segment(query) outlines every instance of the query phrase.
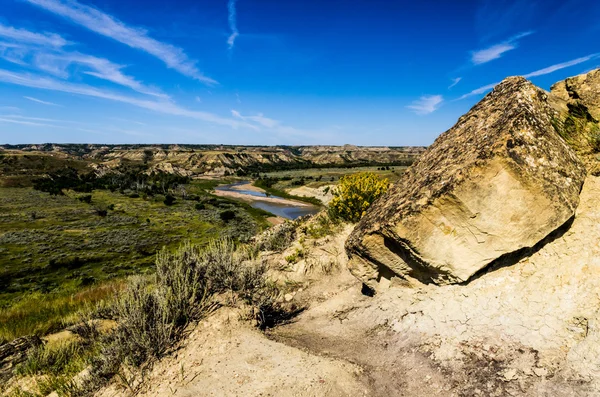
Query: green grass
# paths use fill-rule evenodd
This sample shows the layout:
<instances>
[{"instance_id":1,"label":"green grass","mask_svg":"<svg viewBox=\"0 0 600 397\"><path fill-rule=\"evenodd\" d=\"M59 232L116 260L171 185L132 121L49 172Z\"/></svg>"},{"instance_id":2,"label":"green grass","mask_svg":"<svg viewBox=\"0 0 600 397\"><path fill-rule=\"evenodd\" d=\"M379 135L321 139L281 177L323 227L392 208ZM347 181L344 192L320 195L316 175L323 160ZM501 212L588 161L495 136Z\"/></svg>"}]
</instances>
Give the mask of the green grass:
<instances>
[{"instance_id":1,"label":"green grass","mask_svg":"<svg viewBox=\"0 0 600 397\"><path fill-rule=\"evenodd\" d=\"M269 194L273 196L277 196L282 198L300 201L309 203L318 206L324 205L319 199L313 197L309 197L299 196L293 195L283 190L278 189L273 187L269 187L259 182L262 181L254 181L253 185L262 189Z\"/></svg>"},{"instance_id":2,"label":"green grass","mask_svg":"<svg viewBox=\"0 0 600 397\"><path fill-rule=\"evenodd\" d=\"M131 198L118 192L94 191L90 204L77 200L78 194L67 192L67 196L53 196L27 188L0 188L0 343L27 334L43 335L68 325L72 314L90 303L105 299L101 291L104 286L131 274L145 274L153 272L156 252L164 246L172 250L185 240L202 246L214 238L227 237L245 241L269 225L266 218L272 214L252 208L246 204L213 196L206 192L210 187L205 181L194 182L187 188L198 200L206 202L202 210L195 209L199 201L177 199L173 206L165 206L163 196ZM235 218L226 222L219 217L222 211L234 211ZM97 208L112 208L104 218L98 215Z\"/></svg>"},{"instance_id":3,"label":"green grass","mask_svg":"<svg viewBox=\"0 0 600 397\"><path fill-rule=\"evenodd\" d=\"M364 172L372 172L381 177L386 178L392 183L400 179L407 167L399 166L391 166L389 170L378 170L378 166L371 166L367 167L341 168L316 168L297 170L270 172L262 175L267 175L268 177L287 178L291 180L281 181L276 184L274 188L280 191L300 187L292 183L304 178L306 187L316 188L327 185L337 184L340 178L346 175ZM314 179L305 179L310 177ZM317 180L320 176L321 180Z\"/></svg>"}]
</instances>

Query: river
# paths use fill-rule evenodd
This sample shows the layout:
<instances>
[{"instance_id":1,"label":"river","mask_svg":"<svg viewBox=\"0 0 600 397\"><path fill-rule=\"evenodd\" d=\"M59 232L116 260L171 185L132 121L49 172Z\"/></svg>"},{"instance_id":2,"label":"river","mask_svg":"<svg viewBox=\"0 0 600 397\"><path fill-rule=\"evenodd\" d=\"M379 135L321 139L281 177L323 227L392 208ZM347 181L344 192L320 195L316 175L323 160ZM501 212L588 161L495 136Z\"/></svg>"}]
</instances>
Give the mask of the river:
<instances>
[{"instance_id":1,"label":"river","mask_svg":"<svg viewBox=\"0 0 600 397\"><path fill-rule=\"evenodd\" d=\"M316 206L266 194L264 192L253 189L248 181L243 181L232 184L219 186L215 188L216 191L234 193L236 197L250 202L252 207L261 209L281 217L288 219L296 219L302 216L319 213L320 209Z\"/></svg>"}]
</instances>

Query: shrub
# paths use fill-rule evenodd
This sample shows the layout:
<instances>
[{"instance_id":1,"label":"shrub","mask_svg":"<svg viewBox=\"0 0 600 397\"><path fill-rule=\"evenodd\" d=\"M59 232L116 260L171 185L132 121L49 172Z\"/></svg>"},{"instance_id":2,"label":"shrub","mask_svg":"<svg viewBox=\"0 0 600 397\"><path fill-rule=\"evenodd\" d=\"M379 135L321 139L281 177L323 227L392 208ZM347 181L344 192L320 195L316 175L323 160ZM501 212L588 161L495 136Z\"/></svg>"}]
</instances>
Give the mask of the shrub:
<instances>
[{"instance_id":1,"label":"shrub","mask_svg":"<svg viewBox=\"0 0 600 397\"><path fill-rule=\"evenodd\" d=\"M304 258L305 254L304 250L297 248L293 253L285 257L285 259L288 263L293 264L298 262L299 260Z\"/></svg>"},{"instance_id":2,"label":"shrub","mask_svg":"<svg viewBox=\"0 0 600 397\"><path fill-rule=\"evenodd\" d=\"M262 235L257 237L255 244L258 251L270 251L281 252L289 247L296 237L298 224L292 221L287 221L284 223L276 226L268 230Z\"/></svg>"},{"instance_id":3,"label":"shrub","mask_svg":"<svg viewBox=\"0 0 600 397\"><path fill-rule=\"evenodd\" d=\"M236 215L235 211L231 210L227 210L220 212L219 217L225 222L227 222L235 218L236 216Z\"/></svg>"},{"instance_id":4,"label":"shrub","mask_svg":"<svg viewBox=\"0 0 600 397\"><path fill-rule=\"evenodd\" d=\"M195 209L198 210L202 210L206 209L206 205L203 203L196 203L195 205Z\"/></svg>"},{"instance_id":5,"label":"shrub","mask_svg":"<svg viewBox=\"0 0 600 397\"><path fill-rule=\"evenodd\" d=\"M306 234L312 238L317 239L330 235L334 234L337 226L339 225L339 221L336 219L332 219L327 213L322 213L315 217L308 225L306 229Z\"/></svg>"},{"instance_id":6,"label":"shrub","mask_svg":"<svg viewBox=\"0 0 600 397\"><path fill-rule=\"evenodd\" d=\"M165 197L164 201L163 201L165 205L170 206L174 204L176 199L173 195L169 194L168 193Z\"/></svg>"},{"instance_id":7,"label":"shrub","mask_svg":"<svg viewBox=\"0 0 600 397\"><path fill-rule=\"evenodd\" d=\"M121 368L123 364L145 371L153 360L162 357L183 336L189 322L199 319L212 309L212 295L227 292L234 293L256 306L259 301L263 311L270 313L268 322L273 323L275 315L284 316L283 308L275 309L275 301L265 298L266 268L262 265L254 263L249 249L236 247L231 239L213 240L204 249L189 243L182 245L173 255L165 249L157 254L155 278L131 277L127 287L110 311L120 326L104 341L100 354L92 362L92 366L84 386L89 394L116 374L122 374Z\"/></svg>"},{"instance_id":8,"label":"shrub","mask_svg":"<svg viewBox=\"0 0 600 397\"><path fill-rule=\"evenodd\" d=\"M341 178L339 183L333 192L333 198L330 203L330 211L333 216L352 222L358 222L373 202L387 191L389 184L388 179L381 179L373 173L367 172L348 175Z\"/></svg>"},{"instance_id":9,"label":"shrub","mask_svg":"<svg viewBox=\"0 0 600 397\"><path fill-rule=\"evenodd\" d=\"M82 202L89 204L92 202L92 195L88 194L89 195L83 195L78 197L77 199Z\"/></svg>"}]
</instances>

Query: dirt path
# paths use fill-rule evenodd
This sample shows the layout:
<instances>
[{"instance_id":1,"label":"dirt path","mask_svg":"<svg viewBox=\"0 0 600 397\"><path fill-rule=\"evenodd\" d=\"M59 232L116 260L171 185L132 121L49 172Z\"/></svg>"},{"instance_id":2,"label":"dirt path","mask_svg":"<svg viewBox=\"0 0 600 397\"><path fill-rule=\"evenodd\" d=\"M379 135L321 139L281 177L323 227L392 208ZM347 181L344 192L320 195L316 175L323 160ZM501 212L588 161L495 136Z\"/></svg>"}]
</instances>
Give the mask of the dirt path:
<instances>
[{"instance_id":1,"label":"dirt path","mask_svg":"<svg viewBox=\"0 0 600 397\"><path fill-rule=\"evenodd\" d=\"M465 285L444 286L396 284L373 298L361 295L361 285L347 272L341 259L339 272L310 278L295 266L296 282L310 280L310 286L295 293L293 299L311 306L292 323L276 328L265 336L240 319L240 312L221 310L216 318L205 321L196 328L182 349L156 366L147 383L148 389L140 395L205 396L461 396L600 396L600 210L600 178L589 177L585 184L576 218L568 230L534 254L514 265L494 270ZM322 243L306 244L325 252L342 245L349 228ZM124 395L114 385L103 396Z\"/></svg>"},{"instance_id":2,"label":"dirt path","mask_svg":"<svg viewBox=\"0 0 600 397\"><path fill-rule=\"evenodd\" d=\"M208 396L254 396L313 397L330 396L334 397L367 395L367 387L359 382L357 375L361 372L361 368L345 361L316 356L268 339L259 331L251 327L248 323L239 321L241 312L229 309L222 309L216 316L200 324L187 340L186 345L171 357L165 359L156 365L138 396L166 396L185 397ZM105 397L113 397L126 395L124 388L115 383L99 395Z\"/></svg>"},{"instance_id":3,"label":"dirt path","mask_svg":"<svg viewBox=\"0 0 600 397\"><path fill-rule=\"evenodd\" d=\"M276 329L271 335L274 339L314 353L351 361L365 369L364 375L373 395L500 396L596 396L600 395L600 255L600 178L591 177L586 180L575 220L566 232L531 256L514 265L492 271L465 285L444 286L422 285L414 287L394 287L372 298L361 297L357 290L350 290L307 311L294 324Z\"/></svg>"}]
</instances>

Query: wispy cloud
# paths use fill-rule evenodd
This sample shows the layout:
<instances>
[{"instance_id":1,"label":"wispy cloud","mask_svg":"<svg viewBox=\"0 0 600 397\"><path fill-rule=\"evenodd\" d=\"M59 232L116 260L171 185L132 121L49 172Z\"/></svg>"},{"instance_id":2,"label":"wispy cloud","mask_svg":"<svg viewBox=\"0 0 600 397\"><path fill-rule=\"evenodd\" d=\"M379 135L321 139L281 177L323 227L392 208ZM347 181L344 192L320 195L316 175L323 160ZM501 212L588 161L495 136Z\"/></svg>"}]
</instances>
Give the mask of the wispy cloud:
<instances>
[{"instance_id":1,"label":"wispy cloud","mask_svg":"<svg viewBox=\"0 0 600 397\"><path fill-rule=\"evenodd\" d=\"M239 111L232 109L231 112L232 116L245 122L253 123L261 127L261 129L271 134L283 137L288 140L294 137L302 138L302 141L310 140L314 142L322 141L330 136L330 131L324 130L309 130L296 128L285 124L278 120L266 117L261 113L250 116L244 116Z\"/></svg>"},{"instance_id":2,"label":"wispy cloud","mask_svg":"<svg viewBox=\"0 0 600 397\"><path fill-rule=\"evenodd\" d=\"M442 95L426 95L421 97L410 105L406 107L410 109L415 113L419 115L424 115L429 114L437 110L443 101Z\"/></svg>"},{"instance_id":3,"label":"wispy cloud","mask_svg":"<svg viewBox=\"0 0 600 397\"><path fill-rule=\"evenodd\" d=\"M518 47L518 40L524 37L531 35L534 31L528 31L516 35L501 43L495 44L487 48L471 52L471 61L474 65L478 65L489 62L496 59L500 58L503 54L514 49Z\"/></svg>"},{"instance_id":4,"label":"wispy cloud","mask_svg":"<svg viewBox=\"0 0 600 397\"><path fill-rule=\"evenodd\" d=\"M0 122L7 123L23 125L31 126L46 127L57 127L57 126L49 124L44 123L34 122L23 120L18 120L2 117L0 117Z\"/></svg>"},{"instance_id":5,"label":"wispy cloud","mask_svg":"<svg viewBox=\"0 0 600 397\"><path fill-rule=\"evenodd\" d=\"M552 73L556 71L582 63L599 57L600 53L594 53L596 54L591 54L587 56L579 58L569 61L553 65L524 75L525 78L529 78L548 74Z\"/></svg>"},{"instance_id":6,"label":"wispy cloud","mask_svg":"<svg viewBox=\"0 0 600 397\"><path fill-rule=\"evenodd\" d=\"M184 75L210 85L217 84L215 80L204 75L196 66L196 62L190 59L183 50L170 44L161 42L150 37L145 29L129 26L112 16L92 7L78 3L76 0L24 0L30 3L67 19L92 31L120 42L130 47L141 50L161 60L169 67Z\"/></svg>"},{"instance_id":7,"label":"wispy cloud","mask_svg":"<svg viewBox=\"0 0 600 397\"><path fill-rule=\"evenodd\" d=\"M44 118L27 116L12 114L6 114L4 115L0 115L0 117L29 121L33 121L37 122L41 121L46 122L60 123L75 124L83 124L83 123L75 121L64 120L60 120L48 118Z\"/></svg>"},{"instance_id":8,"label":"wispy cloud","mask_svg":"<svg viewBox=\"0 0 600 397\"><path fill-rule=\"evenodd\" d=\"M13 106L0 106L0 110L3 111L17 112L21 112L21 109L17 107Z\"/></svg>"},{"instance_id":9,"label":"wispy cloud","mask_svg":"<svg viewBox=\"0 0 600 397\"><path fill-rule=\"evenodd\" d=\"M66 51L61 48L49 48L32 44L29 37L35 37L36 33L21 29L17 29L10 27L3 27L7 30L21 33L12 37L18 43L6 43L0 42L0 57L23 66L32 66L47 73L66 79L70 77L70 67L75 64L79 66L78 71L88 75L127 87L141 93L168 99L169 97L155 88L146 86L132 77L121 72L124 66L116 64L107 59L84 54L74 51ZM45 35L54 35L49 32Z\"/></svg>"},{"instance_id":10,"label":"wispy cloud","mask_svg":"<svg viewBox=\"0 0 600 397\"><path fill-rule=\"evenodd\" d=\"M232 115L236 118L247 121L251 121L268 128L274 128L281 125L280 121L276 120L266 117L261 113L253 116L243 116L236 110L231 110Z\"/></svg>"},{"instance_id":11,"label":"wispy cloud","mask_svg":"<svg viewBox=\"0 0 600 397\"><path fill-rule=\"evenodd\" d=\"M167 99L170 97L155 88L149 87L138 81L133 77L123 74L121 70L124 66L115 64L106 59L75 52L70 53L47 54L38 54L35 58L35 63L37 67L48 72L64 78L68 76L67 68L72 64L77 64L92 69L82 73L117 84L124 86L141 93Z\"/></svg>"},{"instance_id":12,"label":"wispy cloud","mask_svg":"<svg viewBox=\"0 0 600 397\"><path fill-rule=\"evenodd\" d=\"M0 37L11 40L45 46L61 47L71 44L59 35L54 33L37 33L22 29L18 29L8 26L0 24Z\"/></svg>"},{"instance_id":13,"label":"wispy cloud","mask_svg":"<svg viewBox=\"0 0 600 397\"><path fill-rule=\"evenodd\" d=\"M0 81L12 84L35 88L69 93L104 99L128 104L160 113L187 117L234 128L244 127L257 130L257 127L251 124L231 119L221 117L211 113L191 110L183 108L171 102L165 101L157 101L141 99L127 96L105 90L99 89L85 85L66 82L46 77L34 75L27 73L19 73L6 70L0 69Z\"/></svg>"},{"instance_id":14,"label":"wispy cloud","mask_svg":"<svg viewBox=\"0 0 600 397\"><path fill-rule=\"evenodd\" d=\"M458 78L453 78L452 80L452 84L447 88L450 89L457 85L462 79L462 77L456 77Z\"/></svg>"},{"instance_id":15,"label":"wispy cloud","mask_svg":"<svg viewBox=\"0 0 600 397\"><path fill-rule=\"evenodd\" d=\"M24 98L34 102L46 105L53 106L62 106L51 102L44 101L33 97L28 96L24 96Z\"/></svg>"},{"instance_id":16,"label":"wispy cloud","mask_svg":"<svg viewBox=\"0 0 600 397\"><path fill-rule=\"evenodd\" d=\"M559 70L580 64L600 57L600 53L595 53L582 57L565 62L549 66L523 75L523 77L528 78L535 77L552 73ZM489 90L494 88L499 82L489 84L478 88L468 93L461 96L456 100L461 100L472 96L481 94Z\"/></svg>"},{"instance_id":17,"label":"wispy cloud","mask_svg":"<svg viewBox=\"0 0 600 397\"><path fill-rule=\"evenodd\" d=\"M235 41L239 34L237 27L237 19L236 6L237 0L229 0L228 5L228 17L229 27L231 31L231 35L228 38L227 43L230 50L233 49Z\"/></svg>"}]
</instances>

